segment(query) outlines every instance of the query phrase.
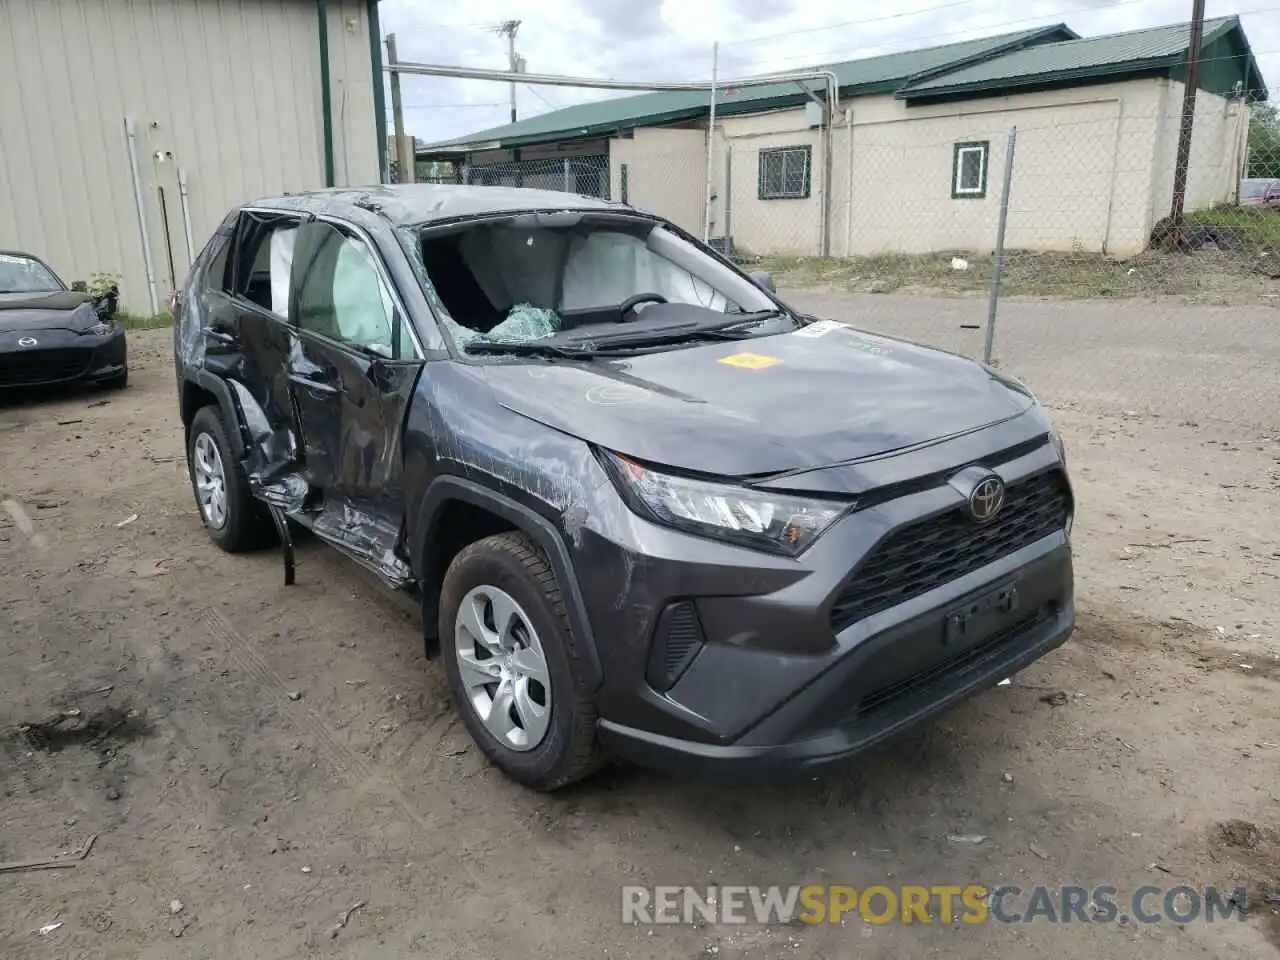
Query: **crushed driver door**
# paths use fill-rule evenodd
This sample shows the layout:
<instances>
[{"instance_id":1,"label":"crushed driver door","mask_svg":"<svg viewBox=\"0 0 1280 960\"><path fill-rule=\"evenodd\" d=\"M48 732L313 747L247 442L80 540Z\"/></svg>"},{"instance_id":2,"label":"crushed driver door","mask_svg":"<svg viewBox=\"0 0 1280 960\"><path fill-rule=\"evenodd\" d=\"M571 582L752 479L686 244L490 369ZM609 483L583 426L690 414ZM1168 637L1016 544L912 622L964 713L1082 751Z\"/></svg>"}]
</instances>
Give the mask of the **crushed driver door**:
<instances>
[{"instance_id":1,"label":"crushed driver door","mask_svg":"<svg viewBox=\"0 0 1280 960\"><path fill-rule=\"evenodd\" d=\"M292 272L293 315L296 319L296 339L289 358L289 379L299 416L305 478L321 498L318 511L311 514L309 526L317 534L399 587L411 580L410 568L397 552L404 522L402 428L422 363L403 311L376 249L349 225L317 218L299 227Z\"/></svg>"}]
</instances>

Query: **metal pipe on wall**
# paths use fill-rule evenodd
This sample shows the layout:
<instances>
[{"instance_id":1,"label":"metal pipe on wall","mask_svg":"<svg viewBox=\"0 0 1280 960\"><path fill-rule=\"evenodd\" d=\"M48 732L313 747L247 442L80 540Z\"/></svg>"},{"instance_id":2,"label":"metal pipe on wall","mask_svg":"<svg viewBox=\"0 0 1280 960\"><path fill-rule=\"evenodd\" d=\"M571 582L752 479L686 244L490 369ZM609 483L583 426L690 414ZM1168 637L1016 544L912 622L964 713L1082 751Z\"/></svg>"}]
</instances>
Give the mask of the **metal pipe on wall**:
<instances>
[{"instance_id":1,"label":"metal pipe on wall","mask_svg":"<svg viewBox=\"0 0 1280 960\"><path fill-rule=\"evenodd\" d=\"M335 183L333 129L328 21L328 0L316 0L316 10L318 26L318 34L324 164L325 187L333 187Z\"/></svg>"},{"instance_id":2,"label":"metal pipe on wall","mask_svg":"<svg viewBox=\"0 0 1280 960\"><path fill-rule=\"evenodd\" d=\"M124 122L136 211L138 218L146 275L148 284L150 311L153 316L159 313L155 276L152 261L152 254L138 163L136 142L137 138L136 129L133 120L126 116Z\"/></svg>"},{"instance_id":3,"label":"metal pipe on wall","mask_svg":"<svg viewBox=\"0 0 1280 960\"><path fill-rule=\"evenodd\" d=\"M171 291L177 289L177 279L170 225L164 188L162 184L157 184L156 189L162 220L162 226L165 244Z\"/></svg>"},{"instance_id":4,"label":"metal pipe on wall","mask_svg":"<svg viewBox=\"0 0 1280 960\"><path fill-rule=\"evenodd\" d=\"M714 83L630 81L605 78L524 73L520 75L521 82L534 85L567 86L600 89L651 91L713 91L717 88L734 88L773 85L779 83L824 80L827 90L824 129L825 158L824 163L824 184L821 214L823 219L822 256L830 256L829 241L831 211L830 168L832 130L836 113L840 107L838 78L832 70L814 69L751 77L721 82L717 76ZM397 75L404 74L469 79L510 81L510 72L424 63L399 62L389 57L386 69L392 76L394 94ZM503 148L500 141L467 145L467 150Z\"/></svg>"},{"instance_id":5,"label":"metal pipe on wall","mask_svg":"<svg viewBox=\"0 0 1280 960\"><path fill-rule=\"evenodd\" d=\"M179 167L177 171L177 175L180 197L180 201L189 266L194 264L195 256L192 227L189 204L188 180L185 168Z\"/></svg>"},{"instance_id":6,"label":"metal pipe on wall","mask_svg":"<svg viewBox=\"0 0 1280 960\"><path fill-rule=\"evenodd\" d=\"M713 181L713 168L716 114L716 93L718 74L718 42L713 43L709 117L707 136L706 176L704 209L703 242L710 244L712 215Z\"/></svg>"},{"instance_id":7,"label":"metal pipe on wall","mask_svg":"<svg viewBox=\"0 0 1280 960\"><path fill-rule=\"evenodd\" d=\"M847 259L852 256L852 222L853 216L854 164L854 112L852 107L847 107L845 111L845 121L847 136L847 166L846 231L844 252Z\"/></svg>"},{"instance_id":8,"label":"metal pipe on wall","mask_svg":"<svg viewBox=\"0 0 1280 960\"><path fill-rule=\"evenodd\" d=\"M376 134L378 141L379 178L381 183L390 183L385 110L385 96L380 35L381 37L380 22L377 0L373 0L367 7L368 32L372 69Z\"/></svg>"}]
</instances>

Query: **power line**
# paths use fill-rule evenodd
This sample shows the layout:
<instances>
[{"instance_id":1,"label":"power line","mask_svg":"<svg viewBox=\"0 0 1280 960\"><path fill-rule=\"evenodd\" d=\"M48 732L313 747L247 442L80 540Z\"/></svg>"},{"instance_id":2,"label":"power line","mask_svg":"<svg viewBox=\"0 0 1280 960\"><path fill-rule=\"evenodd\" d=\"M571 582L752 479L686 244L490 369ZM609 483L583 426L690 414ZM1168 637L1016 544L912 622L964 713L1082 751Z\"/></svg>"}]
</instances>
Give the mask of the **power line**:
<instances>
[{"instance_id":1,"label":"power line","mask_svg":"<svg viewBox=\"0 0 1280 960\"><path fill-rule=\"evenodd\" d=\"M402 109L407 110L450 109L473 108L494 108L507 105L503 102L497 102L473 103L428 103L412 105L410 104L404 104Z\"/></svg>"},{"instance_id":2,"label":"power line","mask_svg":"<svg viewBox=\"0 0 1280 960\"><path fill-rule=\"evenodd\" d=\"M561 109L561 107L552 103L546 98L533 86L529 84L524 84L527 90L553 110Z\"/></svg>"},{"instance_id":3,"label":"power line","mask_svg":"<svg viewBox=\"0 0 1280 960\"><path fill-rule=\"evenodd\" d=\"M935 12L940 10L964 6L976 1L974 0L952 0L936 6L890 14L884 16L831 23L813 27L762 35L730 41L722 42L721 47L735 46L815 32L820 32L847 26L862 26L869 23L883 22ZM1140 2L1150 2L1150 0L1140 0Z\"/></svg>"}]
</instances>

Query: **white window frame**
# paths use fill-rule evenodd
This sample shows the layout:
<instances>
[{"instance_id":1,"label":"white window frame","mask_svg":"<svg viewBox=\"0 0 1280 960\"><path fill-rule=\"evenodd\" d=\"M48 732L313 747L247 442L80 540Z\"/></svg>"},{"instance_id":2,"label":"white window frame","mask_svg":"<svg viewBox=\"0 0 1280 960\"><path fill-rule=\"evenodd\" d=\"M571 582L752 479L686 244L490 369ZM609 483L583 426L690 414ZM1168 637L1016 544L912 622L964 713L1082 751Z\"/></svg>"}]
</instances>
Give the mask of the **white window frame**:
<instances>
[{"instance_id":1,"label":"white window frame","mask_svg":"<svg viewBox=\"0 0 1280 960\"><path fill-rule=\"evenodd\" d=\"M980 199L985 198L987 190L990 148L989 141L965 141L954 144L951 193L953 199ZM964 169L964 156L977 152L980 159L978 184L974 186L966 186L962 181Z\"/></svg>"}]
</instances>

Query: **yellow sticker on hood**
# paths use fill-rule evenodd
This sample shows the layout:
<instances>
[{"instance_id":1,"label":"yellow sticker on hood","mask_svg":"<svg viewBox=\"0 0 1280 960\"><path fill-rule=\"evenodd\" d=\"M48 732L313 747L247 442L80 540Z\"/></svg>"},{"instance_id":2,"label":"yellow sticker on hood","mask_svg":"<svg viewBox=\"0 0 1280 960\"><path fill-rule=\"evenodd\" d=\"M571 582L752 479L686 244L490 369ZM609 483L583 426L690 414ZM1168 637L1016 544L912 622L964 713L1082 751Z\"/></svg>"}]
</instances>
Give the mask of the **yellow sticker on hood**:
<instances>
[{"instance_id":1,"label":"yellow sticker on hood","mask_svg":"<svg viewBox=\"0 0 1280 960\"><path fill-rule=\"evenodd\" d=\"M751 370L757 370L766 368L780 362L779 358L748 352L742 352L720 358L718 362Z\"/></svg>"}]
</instances>

